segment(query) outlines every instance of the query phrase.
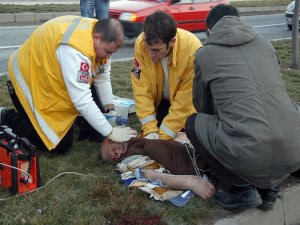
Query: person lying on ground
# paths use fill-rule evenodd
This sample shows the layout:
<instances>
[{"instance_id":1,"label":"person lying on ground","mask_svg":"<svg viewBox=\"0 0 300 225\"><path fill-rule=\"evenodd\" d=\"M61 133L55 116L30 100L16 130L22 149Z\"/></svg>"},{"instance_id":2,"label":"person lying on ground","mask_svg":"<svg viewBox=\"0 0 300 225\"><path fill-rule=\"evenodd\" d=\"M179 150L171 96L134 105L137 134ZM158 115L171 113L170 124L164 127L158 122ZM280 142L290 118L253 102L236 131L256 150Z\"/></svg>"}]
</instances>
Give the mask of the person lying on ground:
<instances>
[{"instance_id":1,"label":"person lying on ground","mask_svg":"<svg viewBox=\"0 0 300 225\"><path fill-rule=\"evenodd\" d=\"M142 138L132 138L127 142L120 143L112 141L107 138L103 140L101 152L102 159L107 162L117 163L130 156L135 155L142 155L147 156L159 163L172 173L172 174L161 173L150 170L144 170L143 173L144 177L153 180L160 180L167 188L191 190L197 195L204 199L208 199L214 195L215 191L214 185L211 182L196 175L196 172L193 165L194 165L189 156L187 150L191 151L191 149L187 148L179 142L167 140L154 140ZM198 168L204 169L204 165L199 155L197 155L193 159Z\"/></svg>"}]
</instances>

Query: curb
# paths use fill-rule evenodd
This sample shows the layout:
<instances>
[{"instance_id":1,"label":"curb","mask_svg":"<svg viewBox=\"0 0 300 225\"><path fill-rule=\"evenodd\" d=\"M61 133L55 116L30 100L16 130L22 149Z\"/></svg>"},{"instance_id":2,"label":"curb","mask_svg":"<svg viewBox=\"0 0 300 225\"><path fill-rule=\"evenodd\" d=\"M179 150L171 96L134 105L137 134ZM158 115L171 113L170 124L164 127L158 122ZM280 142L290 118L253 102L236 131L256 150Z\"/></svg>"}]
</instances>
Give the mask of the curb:
<instances>
[{"instance_id":1,"label":"curb","mask_svg":"<svg viewBox=\"0 0 300 225\"><path fill-rule=\"evenodd\" d=\"M30 22L37 23L42 23L59 16L68 15L75 15L80 16L80 12L51 12L49 13L16 13L4 14L0 14L0 24L9 23L26 23ZM238 8L241 14L253 13L254 12L258 13L269 12L275 12L284 11L286 7L287 6L274 6L270 7L244 7Z\"/></svg>"},{"instance_id":2,"label":"curb","mask_svg":"<svg viewBox=\"0 0 300 225\"><path fill-rule=\"evenodd\" d=\"M0 14L0 24L7 23L24 23L29 22L38 23L42 23L57 17L67 15L75 15L80 16L80 12L52 12L50 13L18 13L4 14Z\"/></svg>"},{"instance_id":3,"label":"curb","mask_svg":"<svg viewBox=\"0 0 300 225\"><path fill-rule=\"evenodd\" d=\"M279 199L277 199L274 209L269 211L264 211L257 209L251 209L243 212L231 218L221 219L214 223L214 225L274 225L300 225L300 216L299 212L300 206L300 185L295 185L294 187L287 188L280 192Z\"/></svg>"}]
</instances>

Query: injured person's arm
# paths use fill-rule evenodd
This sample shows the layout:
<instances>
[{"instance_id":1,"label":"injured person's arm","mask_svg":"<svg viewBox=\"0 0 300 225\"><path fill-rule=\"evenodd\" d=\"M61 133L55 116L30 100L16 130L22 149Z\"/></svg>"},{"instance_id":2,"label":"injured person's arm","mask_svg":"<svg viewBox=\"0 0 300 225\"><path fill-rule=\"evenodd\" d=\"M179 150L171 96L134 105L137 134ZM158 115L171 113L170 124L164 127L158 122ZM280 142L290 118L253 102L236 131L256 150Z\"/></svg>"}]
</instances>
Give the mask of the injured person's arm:
<instances>
[{"instance_id":1,"label":"injured person's arm","mask_svg":"<svg viewBox=\"0 0 300 225\"><path fill-rule=\"evenodd\" d=\"M215 192L215 189L213 184L207 180L203 179L202 178L195 175L175 175L157 172L156 172L152 170L144 170L143 173L144 177L149 179L153 181L158 180L160 180L164 186L174 189L191 190L197 195L206 200L213 196Z\"/></svg>"}]
</instances>

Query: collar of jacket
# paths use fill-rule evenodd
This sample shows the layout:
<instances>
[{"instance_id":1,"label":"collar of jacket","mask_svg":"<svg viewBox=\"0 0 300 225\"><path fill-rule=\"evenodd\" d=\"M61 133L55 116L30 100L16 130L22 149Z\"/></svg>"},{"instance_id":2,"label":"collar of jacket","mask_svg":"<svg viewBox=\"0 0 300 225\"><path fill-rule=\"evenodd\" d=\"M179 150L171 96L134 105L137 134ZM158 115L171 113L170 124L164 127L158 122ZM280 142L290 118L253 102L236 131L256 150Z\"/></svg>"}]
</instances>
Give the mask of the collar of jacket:
<instances>
[{"instance_id":1,"label":"collar of jacket","mask_svg":"<svg viewBox=\"0 0 300 225\"><path fill-rule=\"evenodd\" d=\"M178 33L176 33L176 37L175 35L176 40L174 45L171 50L170 56L171 60L171 62L174 68L176 68L177 64L177 52L178 46L177 48L178 42Z\"/></svg>"}]
</instances>

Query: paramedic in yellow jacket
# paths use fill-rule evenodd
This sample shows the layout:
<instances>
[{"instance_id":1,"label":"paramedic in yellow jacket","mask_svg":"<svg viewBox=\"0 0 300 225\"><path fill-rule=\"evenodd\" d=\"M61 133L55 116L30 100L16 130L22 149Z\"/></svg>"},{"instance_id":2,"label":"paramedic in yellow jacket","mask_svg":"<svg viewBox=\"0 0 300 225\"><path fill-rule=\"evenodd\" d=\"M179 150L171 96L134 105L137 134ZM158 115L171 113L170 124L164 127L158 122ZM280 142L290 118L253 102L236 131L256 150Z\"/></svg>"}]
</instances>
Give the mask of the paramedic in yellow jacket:
<instances>
[{"instance_id":1,"label":"paramedic in yellow jacket","mask_svg":"<svg viewBox=\"0 0 300 225\"><path fill-rule=\"evenodd\" d=\"M179 131L183 130L186 119L189 115L194 112L192 101L192 82L194 74L194 54L197 49L201 47L201 43L198 38L189 32L175 27L176 23L172 17L162 11L157 11L146 18L143 29L143 33L139 35L135 43L135 52L132 72L131 73L131 78L136 110L137 115L142 125L142 136L149 139L174 139Z\"/></svg>"},{"instance_id":2,"label":"paramedic in yellow jacket","mask_svg":"<svg viewBox=\"0 0 300 225\"><path fill-rule=\"evenodd\" d=\"M117 20L110 19L98 21L94 19L72 16L64 16L53 19L38 27L19 49L10 57L8 65L9 72L8 81L9 91L14 104L18 112L13 109L0 108L1 125L7 125L19 136L28 138L39 150L46 149L57 152L65 152L71 147L73 140L73 131L72 126L79 113L102 135L118 142L123 142L136 135L136 131L128 127L122 128L111 126L93 100L90 87L93 81L97 92L105 110L113 108L112 90L110 80L110 57L122 45L124 37L122 26Z\"/></svg>"}]
</instances>

